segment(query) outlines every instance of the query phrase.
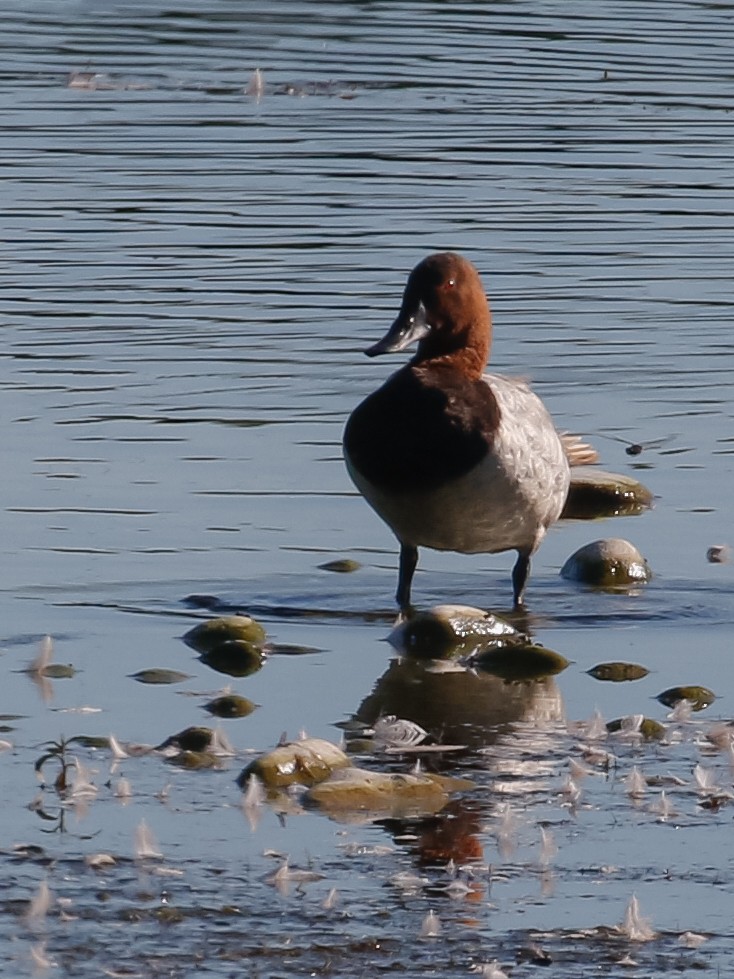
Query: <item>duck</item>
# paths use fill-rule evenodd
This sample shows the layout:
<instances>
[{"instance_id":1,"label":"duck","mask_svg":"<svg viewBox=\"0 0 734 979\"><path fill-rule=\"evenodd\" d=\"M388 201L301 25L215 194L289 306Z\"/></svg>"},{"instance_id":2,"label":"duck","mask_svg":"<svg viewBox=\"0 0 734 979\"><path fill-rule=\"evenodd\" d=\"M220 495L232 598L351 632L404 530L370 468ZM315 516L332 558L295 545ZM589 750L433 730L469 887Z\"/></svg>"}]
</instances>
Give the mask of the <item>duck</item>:
<instances>
[{"instance_id":1,"label":"duck","mask_svg":"<svg viewBox=\"0 0 734 979\"><path fill-rule=\"evenodd\" d=\"M492 321L488 300L477 268L463 255L451 251L434 253L421 260L408 277L398 315L384 337L364 352L371 358L401 352L418 343L413 357L356 407L347 420L343 438L343 453L348 473L362 496L393 532L400 546L396 601L401 613L410 613L412 583L421 547L469 554L517 551L512 573L513 608L523 609L531 561L549 529L560 517L569 490L571 462L589 461L588 446L559 433L543 402L524 380L485 372L492 340Z\"/></svg>"}]
</instances>

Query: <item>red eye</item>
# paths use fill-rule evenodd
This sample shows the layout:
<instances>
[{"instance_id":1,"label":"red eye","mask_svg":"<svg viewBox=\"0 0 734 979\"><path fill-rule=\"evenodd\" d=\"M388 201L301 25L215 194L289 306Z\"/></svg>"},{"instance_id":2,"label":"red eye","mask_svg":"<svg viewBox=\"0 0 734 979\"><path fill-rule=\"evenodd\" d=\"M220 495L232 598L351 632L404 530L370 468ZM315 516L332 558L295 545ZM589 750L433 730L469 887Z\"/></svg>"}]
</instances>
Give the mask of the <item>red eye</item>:
<instances>
[{"instance_id":1,"label":"red eye","mask_svg":"<svg viewBox=\"0 0 734 979\"><path fill-rule=\"evenodd\" d=\"M444 288L448 290L454 288L456 283L454 278L452 278L445 281Z\"/></svg>"}]
</instances>

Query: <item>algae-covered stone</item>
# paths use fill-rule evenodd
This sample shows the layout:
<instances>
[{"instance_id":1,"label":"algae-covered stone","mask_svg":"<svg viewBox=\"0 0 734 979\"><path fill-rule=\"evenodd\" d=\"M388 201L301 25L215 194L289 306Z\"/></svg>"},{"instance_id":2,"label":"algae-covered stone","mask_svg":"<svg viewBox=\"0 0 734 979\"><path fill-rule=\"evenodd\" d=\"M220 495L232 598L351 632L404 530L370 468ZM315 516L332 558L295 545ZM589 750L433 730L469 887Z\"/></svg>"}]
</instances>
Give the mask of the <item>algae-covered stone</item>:
<instances>
[{"instance_id":1,"label":"algae-covered stone","mask_svg":"<svg viewBox=\"0 0 734 979\"><path fill-rule=\"evenodd\" d=\"M213 732L211 728L200 726L191 726L169 737L163 742L157 746L156 750L163 750L172 747L185 751L200 752L206 750L211 744L213 736Z\"/></svg>"},{"instance_id":2,"label":"algae-covered stone","mask_svg":"<svg viewBox=\"0 0 734 979\"><path fill-rule=\"evenodd\" d=\"M601 681L619 682L636 680L645 677L649 672L647 668L636 664L624 662L609 662L600 664L587 671L589 675Z\"/></svg>"},{"instance_id":3,"label":"algae-covered stone","mask_svg":"<svg viewBox=\"0 0 734 979\"><path fill-rule=\"evenodd\" d=\"M219 758L210 752L206 751L183 750L167 758L168 763L187 770L199 770L219 767L221 763Z\"/></svg>"},{"instance_id":4,"label":"algae-covered stone","mask_svg":"<svg viewBox=\"0 0 734 979\"><path fill-rule=\"evenodd\" d=\"M310 786L325 779L335 770L349 765L349 758L338 746L324 739L308 738L282 744L254 761L241 772L237 781L242 788L252 775L256 775L267 789L284 787L295 783Z\"/></svg>"},{"instance_id":5,"label":"algae-covered stone","mask_svg":"<svg viewBox=\"0 0 734 979\"><path fill-rule=\"evenodd\" d=\"M637 480L630 476L606 472L591 466L574 466L571 471L571 481L569 491L562 515L562 519L590 519L621 515L636 515L652 506L653 496L650 490Z\"/></svg>"},{"instance_id":6,"label":"algae-covered stone","mask_svg":"<svg viewBox=\"0 0 734 979\"><path fill-rule=\"evenodd\" d=\"M71 678L76 674L77 670L70 664L63 664L51 663L39 669L39 675L43 677L52 679Z\"/></svg>"},{"instance_id":7,"label":"algae-covered stone","mask_svg":"<svg viewBox=\"0 0 734 979\"><path fill-rule=\"evenodd\" d=\"M239 718L247 716L255 710L257 705L248 699L235 694L225 694L210 701L204 705L204 709L213 715L222 718Z\"/></svg>"},{"instance_id":8,"label":"algae-covered stone","mask_svg":"<svg viewBox=\"0 0 734 979\"><path fill-rule=\"evenodd\" d=\"M226 642L233 641L245 642L259 647L265 642L266 636L265 630L256 620L246 615L233 615L208 620L189 630L183 637L183 641L200 653L207 653Z\"/></svg>"},{"instance_id":9,"label":"algae-covered stone","mask_svg":"<svg viewBox=\"0 0 734 979\"><path fill-rule=\"evenodd\" d=\"M520 634L516 629L491 613L473 607L460 605L438 605L428 610L419 612L397 626L388 637L388 641L397 650L420 657L437 659L466 655L473 650L505 642L519 640Z\"/></svg>"},{"instance_id":10,"label":"algae-covered stone","mask_svg":"<svg viewBox=\"0 0 734 979\"><path fill-rule=\"evenodd\" d=\"M610 588L645 583L651 579L651 571L647 562L634 545L623 539L608 538L595 541L583 546L570 556L563 566L560 573L564 578L599 587Z\"/></svg>"},{"instance_id":11,"label":"algae-covered stone","mask_svg":"<svg viewBox=\"0 0 734 979\"><path fill-rule=\"evenodd\" d=\"M538 644L523 643L515 645L501 646L483 651L471 657L471 666L479 671L492 674L506 680L533 680L559 673L568 667L569 663L563 656Z\"/></svg>"},{"instance_id":12,"label":"algae-covered stone","mask_svg":"<svg viewBox=\"0 0 734 979\"><path fill-rule=\"evenodd\" d=\"M141 683L154 685L173 684L181 682L191 678L190 675L178 671L162 668L149 668L137 672L129 677Z\"/></svg>"},{"instance_id":13,"label":"algae-covered stone","mask_svg":"<svg viewBox=\"0 0 734 979\"><path fill-rule=\"evenodd\" d=\"M361 568L361 564L353 559L339 559L327 562L318 566L320 570L343 574L348 573L353 573Z\"/></svg>"},{"instance_id":14,"label":"algae-covered stone","mask_svg":"<svg viewBox=\"0 0 734 979\"><path fill-rule=\"evenodd\" d=\"M203 653L199 657L202 663L219 673L235 677L245 677L257 672L262 666L265 656L262 648L245 640L230 640L222 643Z\"/></svg>"},{"instance_id":15,"label":"algae-covered stone","mask_svg":"<svg viewBox=\"0 0 734 979\"><path fill-rule=\"evenodd\" d=\"M355 767L347 767L332 774L329 778L310 789L303 798L305 802L317 806L334 818L347 818L355 813L366 819L395 818L404 818L408 816L429 815L440 811L448 802L452 792L473 788L473 783L467 780L427 774L396 774L375 772Z\"/></svg>"},{"instance_id":16,"label":"algae-covered stone","mask_svg":"<svg viewBox=\"0 0 734 979\"><path fill-rule=\"evenodd\" d=\"M665 706L672 708L684 700L690 704L693 711L700 711L709 706L716 698L712 691L702 686L694 685L671 687L658 695L657 700Z\"/></svg>"},{"instance_id":17,"label":"algae-covered stone","mask_svg":"<svg viewBox=\"0 0 734 979\"><path fill-rule=\"evenodd\" d=\"M606 724L607 732L616 734L620 733L629 735L638 734L646 740L662 740L666 732L664 725L653 719L638 715L632 715L612 720Z\"/></svg>"}]
</instances>

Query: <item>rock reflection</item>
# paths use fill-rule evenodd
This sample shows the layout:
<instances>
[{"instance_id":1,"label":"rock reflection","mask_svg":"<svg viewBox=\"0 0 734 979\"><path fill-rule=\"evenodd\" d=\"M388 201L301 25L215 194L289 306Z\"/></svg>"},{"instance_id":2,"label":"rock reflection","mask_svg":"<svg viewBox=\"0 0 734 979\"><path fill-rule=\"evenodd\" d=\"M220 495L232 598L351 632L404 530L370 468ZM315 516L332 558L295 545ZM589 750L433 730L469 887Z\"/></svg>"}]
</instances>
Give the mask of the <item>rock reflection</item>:
<instances>
[{"instance_id":1,"label":"rock reflection","mask_svg":"<svg viewBox=\"0 0 734 979\"><path fill-rule=\"evenodd\" d=\"M520 721L531 722L541 728L563 721L564 712L560 691L553 677L544 677L533 680L507 681L495 676L455 666L450 669L436 668L436 664L405 657L392 661L369 695L362 701L355 715L357 721L372 726L383 716L393 714L420 726L439 742L465 745L472 750L494 743L509 724Z\"/></svg>"}]
</instances>

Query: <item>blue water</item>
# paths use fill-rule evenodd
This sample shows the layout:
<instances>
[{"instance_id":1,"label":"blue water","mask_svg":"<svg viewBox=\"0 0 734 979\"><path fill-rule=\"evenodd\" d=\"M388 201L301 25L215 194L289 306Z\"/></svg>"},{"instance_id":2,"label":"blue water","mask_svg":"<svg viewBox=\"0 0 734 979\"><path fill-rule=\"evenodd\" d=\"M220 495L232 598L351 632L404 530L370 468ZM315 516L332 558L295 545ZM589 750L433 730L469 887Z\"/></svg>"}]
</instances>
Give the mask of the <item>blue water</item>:
<instances>
[{"instance_id":1,"label":"blue water","mask_svg":"<svg viewBox=\"0 0 734 979\"><path fill-rule=\"evenodd\" d=\"M0 514L1 713L23 715L6 723L0 869L8 895L0 905L0 959L11 974L32 971L30 949L42 939L61 973L95 975L113 963L148 974L188 975L197 956L214 973L305 974L331 966L335 974L372 974L382 967L454 976L496 958L507 968L528 942L546 943L563 975L586 975L590 947L603 973L613 974L627 947L622 939L575 931L617 925L634 891L661 938L630 947L642 976L695 967L727 969L732 875L725 850L730 812L704 810L690 778L696 762L713 768L723 791L733 789L725 753L706 755L706 732L731 714L732 564L707 564L707 547L732 542L732 221L730 83L734 12L704 3L492 3L288 3L269 10L247 3L30 3L0 10L3 233L1 237L3 486ZM234 777L249 757L300 731L333 739L389 671L396 547L389 532L355 493L340 461L341 430L349 411L401 361L369 362L362 353L394 316L407 273L425 253L442 247L464 251L481 269L494 314L493 368L530 377L560 425L594 441L606 468L637 474L656 494L655 508L641 517L556 527L535 559L528 596L536 637L573 662L548 690L527 689L516 712L530 727L496 730L503 688L461 692L485 717L487 758L477 749L459 765L479 784L460 806L484 852L474 899L436 898L446 877L384 827L340 826L318 815L264 813L254 832L242 813ZM134 796L126 807L111 794L108 753L79 749L100 788L85 817L70 809L62 832L27 808L39 790L33 766L47 740L84 733L155 744L187 725L207 722L200 706L229 681L201 665L179 638L199 615L183 601L201 593L257 613L274 643L310 646L318 652L271 656L261 671L231 686L260 705L247 719L222 722L238 753L222 772L179 772L155 756L123 762ZM562 791L569 756L581 755L585 736L574 726L599 708L606 718L641 712L668 723L657 693L690 681L711 687L719 697L710 709L670 731L669 746L608 743L617 767L584 783L584 803L571 814ZM511 555L468 557L425 552L414 593L423 606L449 600L502 610L509 604ZM600 536L625 536L643 550L656 576L646 590L627 596L580 592L557 573L573 549ZM675 773L686 785L670 787L678 817L659 823L651 797L635 808L619 782L636 763L650 776ZM326 878L283 898L264 880L278 863L268 849L320 866ZM48 702L22 672L44 634L53 635L55 661L77 667L75 678L51 681ZM157 834L169 876L146 875L130 862L134 829L144 816ZM55 910L32 929L20 917L43 877L83 923L69 926ZM602 684L584 672L600 661L642 662L652 673L634 684ZM516 853L500 853L492 829L507 798L520 819ZM536 863L540 824L552 825L558 847L549 891ZM190 673L182 685L143 687L128 676L153 665ZM431 884L406 897L388 881L401 870L428 874ZM162 925L155 916L163 887L186 915L184 925ZM632 459L606 434L637 441L674 437ZM445 921L442 939L418 941L421 922L431 908ZM16 862L13 845L43 845L52 863ZM84 868L83 857L104 850L119 860L105 875ZM340 556L362 563L353 575L328 574L318 566ZM686 929L710 935L696 952L677 945ZM341 894L334 914L320 906L333 885ZM263 94L246 94L256 68L262 72ZM63 802L47 787L42 804L55 813ZM428 705L453 709L446 686ZM155 794L171 783L167 807Z\"/></svg>"}]
</instances>

